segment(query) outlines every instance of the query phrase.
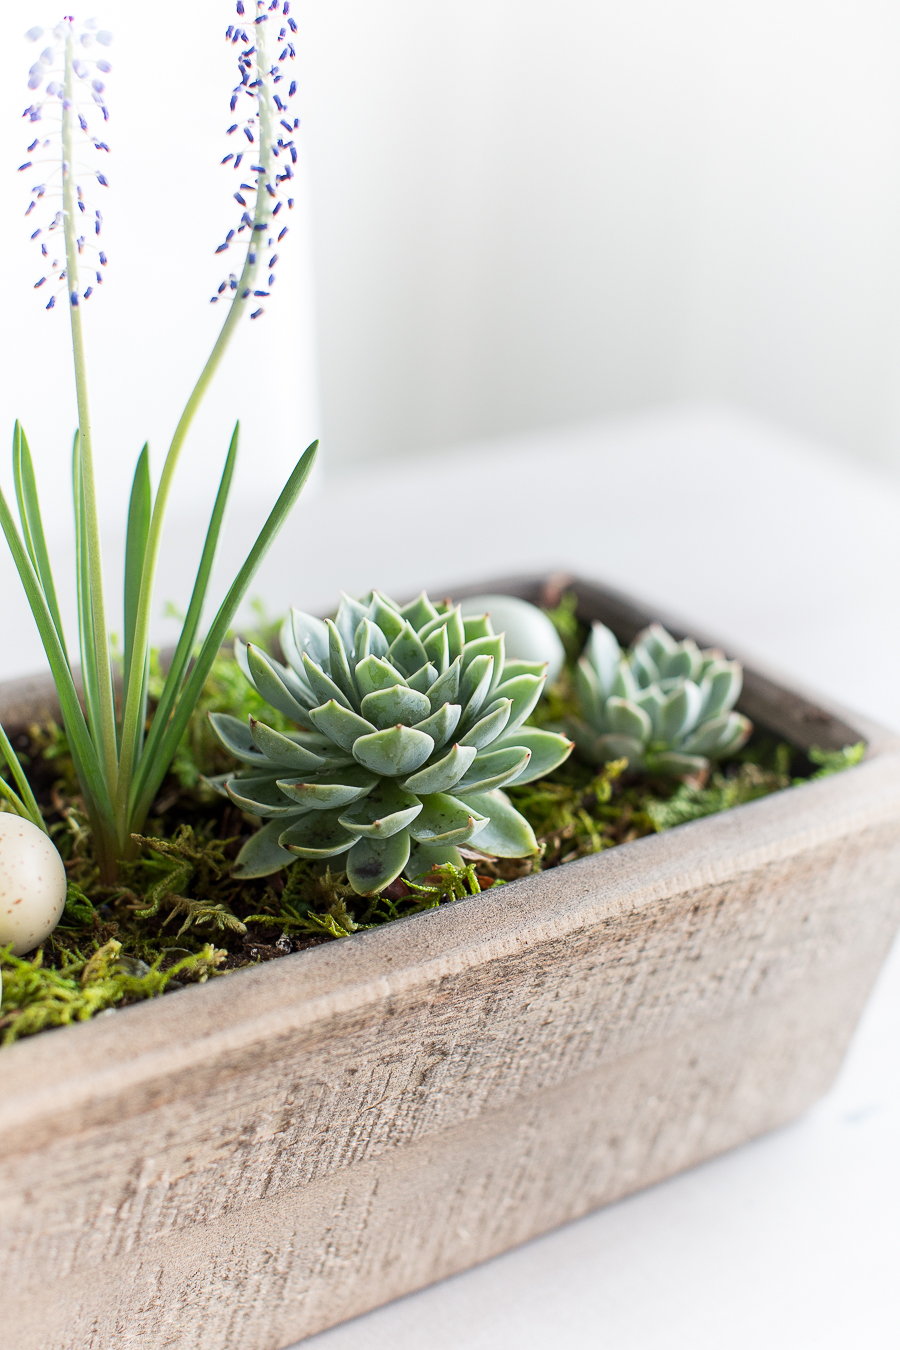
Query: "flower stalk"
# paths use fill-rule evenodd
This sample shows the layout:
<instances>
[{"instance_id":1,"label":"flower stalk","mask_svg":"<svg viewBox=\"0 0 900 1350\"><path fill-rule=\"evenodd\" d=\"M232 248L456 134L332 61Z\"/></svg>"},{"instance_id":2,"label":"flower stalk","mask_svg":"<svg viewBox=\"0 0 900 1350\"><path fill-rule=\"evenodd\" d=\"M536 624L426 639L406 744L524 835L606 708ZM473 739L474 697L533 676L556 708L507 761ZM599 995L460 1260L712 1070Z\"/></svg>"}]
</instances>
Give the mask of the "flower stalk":
<instances>
[{"instance_id":1,"label":"flower stalk","mask_svg":"<svg viewBox=\"0 0 900 1350\"><path fill-rule=\"evenodd\" d=\"M74 29L70 22L65 44L62 114L62 163L63 221L66 261L66 274L78 416L79 439L78 462L80 470L73 487L80 500L76 504L76 514L83 513L85 526L82 546L86 553L90 603L84 626L91 633L88 643L82 631L82 666L86 685L92 684L97 706L92 708L93 698L87 701L93 736L101 744L104 767L111 794L115 791L118 774L117 742L112 677L103 592L101 547L93 463L93 453L86 367L80 301L76 231L76 200L73 123L76 116L74 84Z\"/></svg>"}]
</instances>

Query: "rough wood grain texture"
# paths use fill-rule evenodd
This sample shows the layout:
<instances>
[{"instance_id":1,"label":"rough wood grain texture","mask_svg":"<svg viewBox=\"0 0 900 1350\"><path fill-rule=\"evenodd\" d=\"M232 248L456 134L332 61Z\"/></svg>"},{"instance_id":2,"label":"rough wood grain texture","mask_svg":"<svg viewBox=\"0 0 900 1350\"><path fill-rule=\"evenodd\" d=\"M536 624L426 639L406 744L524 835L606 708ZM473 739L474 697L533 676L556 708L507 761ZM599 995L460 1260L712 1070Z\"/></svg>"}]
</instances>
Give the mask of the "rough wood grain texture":
<instances>
[{"instance_id":1,"label":"rough wood grain texture","mask_svg":"<svg viewBox=\"0 0 900 1350\"><path fill-rule=\"evenodd\" d=\"M0 1105L0 1228L5 1286L17 1292L15 1319L4 1313L7 1350L236 1350L272 1350L487 1257L791 1119L828 1088L900 919L900 748L888 734L868 727L873 752L855 769L421 916L7 1048ZM859 719L817 705L758 676L758 697L780 717L800 707L792 738L803 741L809 712L832 718L838 744L860 736ZM588 617L613 615L615 597L580 589Z\"/></svg>"}]
</instances>

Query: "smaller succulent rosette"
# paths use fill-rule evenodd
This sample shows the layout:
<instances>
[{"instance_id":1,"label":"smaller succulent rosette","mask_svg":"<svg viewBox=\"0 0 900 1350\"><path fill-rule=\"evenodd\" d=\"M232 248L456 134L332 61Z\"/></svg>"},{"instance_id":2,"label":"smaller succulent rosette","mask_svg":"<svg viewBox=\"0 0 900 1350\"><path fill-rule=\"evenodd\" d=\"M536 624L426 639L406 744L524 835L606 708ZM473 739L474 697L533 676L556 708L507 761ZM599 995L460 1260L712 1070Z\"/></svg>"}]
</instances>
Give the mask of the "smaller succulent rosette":
<instances>
[{"instance_id":1,"label":"smaller succulent rosette","mask_svg":"<svg viewBox=\"0 0 900 1350\"><path fill-rule=\"evenodd\" d=\"M284 665L254 646L235 642L236 659L257 691L300 729L285 735L251 718L248 725L226 714L210 715L222 743L245 767L215 782L238 806L267 821L243 846L234 869L236 877L263 877L300 858L338 860L358 894L375 894L403 873L412 879L447 861L462 865L459 845L468 844L490 856L523 857L538 851L534 833L501 788L545 776L569 755L573 743L561 734L523 725L541 696L546 676L543 664L505 660L504 635L494 633L488 615L464 616L450 602L432 603L424 592L405 608L375 591L359 602L345 595L333 622L292 610L280 634Z\"/></svg>"},{"instance_id":2,"label":"smaller succulent rosette","mask_svg":"<svg viewBox=\"0 0 900 1350\"><path fill-rule=\"evenodd\" d=\"M574 673L581 718L567 720L566 727L582 757L599 765L624 756L632 768L681 777L710 768L710 762L736 752L747 741L753 726L746 717L732 710L742 688L742 668L737 661L727 661L716 649L700 650L690 637L678 642L657 622L639 633L628 653L623 651L613 633L604 625L596 622Z\"/></svg>"}]
</instances>

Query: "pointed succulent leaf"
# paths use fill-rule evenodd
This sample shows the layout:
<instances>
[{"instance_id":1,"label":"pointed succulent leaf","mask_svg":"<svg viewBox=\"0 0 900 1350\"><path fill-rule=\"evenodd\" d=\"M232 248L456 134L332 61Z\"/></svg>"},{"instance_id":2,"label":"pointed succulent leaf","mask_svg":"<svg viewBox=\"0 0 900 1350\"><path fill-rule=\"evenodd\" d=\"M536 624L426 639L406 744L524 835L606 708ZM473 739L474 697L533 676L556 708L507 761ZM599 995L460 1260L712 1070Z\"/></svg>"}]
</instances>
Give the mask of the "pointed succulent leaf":
<instances>
[{"instance_id":1,"label":"pointed succulent leaf","mask_svg":"<svg viewBox=\"0 0 900 1350\"><path fill-rule=\"evenodd\" d=\"M593 744L590 756L596 764L602 765L621 758L627 759L629 767L633 770L643 766L645 745L642 740L624 734L606 733L596 738Z\"/></svg>"},{"instance_id":2,"label":"pointed succulent leaf","mask_svg":"<svg viewBox=\"0 0 900 1350\"><path fill-rule=\"evenodd\" d=\"M420 722L430 714L430 703L426 694L420 693L406 685L397 684L392 687L375 691L365 696L361 704L361 714L378 729L384 729L399 724L411 726Z\"/></svg>"},{"instance_id":3,"label":"pointed succulent leaf","mask_svg":"<svg viewBox=\"0 0 900 1350\"><path fill-rule=\"evenodd\" d=\"M742 687L742 669L738 662L713 661L709 663L704 673L701 686L704 698L702 714L703 721L732 709L740 694Z\"/></svg>"},{"instance_id":4,"label":"pointed succulent leaf","mask_svg":"<svg viewBox=\"0 0 900 1350\"><path fill-rule=\"evenodd\" d=\"M352 752L356 760L374 773L391 777L411 774L425 763L434 748L433 738L408 726L398 726L360 737L354 744Z\"/></svg>"},{"instance_id":5,"label":"pointed succulent leaf","mask_svg":"<svg viewBox=\"0 0 900 1350\"><path fill-rule=\"evenodd\" d=\"M374 725L333 699L319 707L309 711L308 718L319 732L344 750L351 751L357 739L376 730Z\"/></svg>"},{"instance_id":6,"label":"pointed succulent leaf","mask_svg":"<svg viewBox=\"0 0 900 1350\"><path fill-rule=\"evenodd\" d=\"M449 791L462 778L477 756L477 748L454 745L450 752L435 763L421 769L403 782L400 786L418 795Z\"/></svg>"},{"instance_id":7,"label":"pointed succulent leaf","mask_svg":"<svg viewBox=\"0 0 900 1350\"><path fill-rule=\"evenodd\" d=\"M266 818L275 817L295 816L299 813L297 803L284 795L278 787L275 777L270 774L266 776L241 778L235 777L228 780L225 785L227 795L237 806L251 814Z\"/></svg>"},{"instance_id":8,"label":"pointed succulent leaf","mask_svg":"<svg viewBox=\"0 0 900 1350\"><path fill-rule=\"evenodd\" d=\"M299 772L314 772L323 768L326 762L326 756L309 749L251 717L250 728L252 739L259 749L274 765L283 766Z\"/></svg>"},{"instance_id":9,"label":"pointed succulent leaf","mask_svg":"<svg viewBox=\"0 0 900 1350\"><path fill-rule=\"evenodd\" d=\"M688 754L699 754L717 758L727 753L732 753L746 741L752 729L752 725L746 717L733 711L718 716L703 723L679 745L678 749Z\"/></svg>"},{"instance_id":10,"label":"pointed succulent leaf","mask_svg":"<svg viewBox=\"0 0 900 1350\"><path fill-rule=\"evenodd\" d=\"M461 704L445 703L434 713L414 725L416 730L422 731L431 736L434 741L436 750L444 746L453 734L458 724L462 710Z\"/></svg>"},{"instance_id":11,"label":"pointed succulent leaf","mask_svg":"<svg viewBox=\"0 0 900 1350\"><path fill-rule=\"evenodd\" d=\"M278 786L282 793L296 804L295 809L317 811L344 808L366 796L377 785L378 777L354 764L326 773L321 773L306 781L283 777L278 780Z\"/></svg>"},{"instance_id":12,"label":"pointed succulent leaf","mask_svg":"<svg viewBox=\"0 0 900 1350\"><path fill-rule=\"evenodd\" d=\"M280 667L256 647L250 643L246 649L246 659L253 683L260 694L267 702L294 722L305 723L310 703L306 701L300 703L285 681L285 675L291 674L284 667Z\"/></svg>"},{"instance_id":13,"label":"pointed succulent leaf","mask_svg":"<svg viewBox=\"0 0 900 1350\"><path fill-rule=\"evenodd\" d=\"M354 673L356 684L361 698L377 690L407 683L403 674L386 659L370 655L358 662Z\"/></svg>"},{"instance_id":14,"label":"pointed succulent leaf","mask_svg":"<svg viewBox=\"0 0 900 1350\"><path fill-rule=\"evenodd\" d=\"M685 680L671 693L666 697L659 710L657 719L658 737L668 745L672 745L679 737L686 734L694 728L702 708L703 696L698 686L689 680Z\"/></svg>"},{"instance_id":15,"label":"pointed succulent leaf","mask_svg":"<svg viewBox=\"0 0 900 1350\"><path fill-rule=\"evenodd\" d=\"M436 615L417 630L420 639L423 643L434 633L442 627L446 627L448 620L450 610L442 610L438 604Z\"/></svg>"},{"instance_id":16,"label":"pointed succulent leaf","mask_svg":"<svg viewBox=\"0 0 900 1350\"><path fill-rule=\"evenodd\" d=\"M439 673L446 671L449 665L449 643L447 635L446 625L438 628L424 640L423 645L429 661L436 667Z\"/></svg>"},{"instance_id":17,"label":"pointed succulent leaf","mask_svg":"<svg viewBox=\"0 0 900 1350\"><path fill-rule=\"evenodd\" d=\"M247 644L239 636L234 639L233 652L235 661L249 683L255 687L253 677L247 658Z\"/></svg>"},{"instance_id":18,"label":"pointed succulent leaf","mask_svg":"<svg viewBox=\"0 0 900 1350\"><path fill-rule=\"evenodd\" d=\"M463 616L463 625L465 637L465 644L477 639L494 636L489 614L485 613L481 615L471 615Z\"/></svg>"},{"instance_id":19,"label":"pointed succulent leaf","mask_svg":"<svg viewBox=\"0 0 900 1350\"><path fill-rule=\"evenodd\" d=\"M404 623L402 630L392 642L388 652L388 659L407 676L420 669L427 663L428 659L424 646L417 635L408 623Z\"/></svg>"},{"instance_id":20,"label":"pointed succulent leaf","mask_svg":"<svg viewBox=\"0 0 900 1350\"><path fill-rule=\"evenodd\" d=\"M238 879L247 879L271 875L295 861L295 855L280 846L277 839L285 830L285 822L281 819L275 819L248 838L242 847L232 868L232 876Z\"/></svg>"},{"instance_id":21,"label":"pointed succulent leaf","mask_svg":"<svg viewBox=\"0 0 900 1350\"><path fill-rule=\"evenodd\" d=\"M486 793L513 781L526 767L530 760L531 752L526 746L511 745L507 748L478 754L472 765L458 785L459 793Z\"/></svg>"},{"instance_id":22,"label":"pointed succulent leaf","mask_svg":"<svg viewBox=\"0 0 900 1350\"><path fill-rule=\"evenodd\" d=\"M460 744L464 746L473 746L480 749L497 740L509 721L513 705L511 699L503 698L495 701L485 711L485 715L481 717L461 739Z\"/></svg>"},{"instance_id":23,"label":"pointed succulent leaf","mask_svg":"<svg viewBox=\"0 0 900 1350\"><path fill-rule=\"evenodd\" d=\"M459 730L465 732L473 724L488 695L493 678L494 658L489 655L476 656L462 676L459 700L463 707L463 713Z\"/></svg>"},{"instance_id":24,"label":"pointed succulent leaf","mask_svg":"<svg viewBox=\"0 0 900 1350\"><path fill-rule=\"evenodd\" d=\"M409 687L426 694L438 677L438 671L434 665L428 663L419 670L410 675L407 680Z\"/></svg>"},{"instance_id":25,"label":"pointed succulent leaf","mask_svg":"<svg viewBox=\"0 0 900 1350\"><path fill-rule=\"evenodd\" d=\"M344 810L338 821L350 832L360 837L377 838L387 838L405 828L421 813L422 804L417 796L403 791L391 780L381 780L365 798Z\"/></svg>"},{"instance_id":26,"label":"pointed succulent leaf","mask_svg":"<svg viewBox=\"0 0 900 1350\"><path fill-rule=\"evenodd\" d=\"M709 768L709 761L705 756L691 755L675 751L650 752L646 757L646 766L651 772L676 776L682 776L700 772Z\"/></svg>"},{"instance_id":27,"label":"pointed succulent leaf","mask_svg":"<svg viewBox=\"0 0 900 1350\"><path fill-rule=\"evenodd\" d=\"M448 637L449 655L451 664L457 657L461 656L466 639L464 625L460 607L457 605L450 610L446 617L446 625Z\"/></svg>"},{"instance_id":28,"label":"pointed succulent leaf","mask_svg":"<svg viewBox=\"0 0 900 1350\"><path fill-rule=\"evenodd\" d=\"M676 678L691 679L698 673L703 663L701 654L695 642L688 638L677 644L674 652L669 654L658 663L661 678Z\"/></svg>"},{"instance_id":29,"label":"pointed succulent leaf","mask_svg":"<svg viewBox=\"0 0 900 1350\"><path fill-rule=\"evenodd\" d=\"M319 666L327 666L329 650L328 633L324 621L296 609L291 609L289 619L291 641L290 645L296 652L300 659L295 667L299 673L303 673L302 657L306 655ZM282 646L291 664L294 665L286 645Z\"/></svg>"},{"instance_id":30,"label":"pointed succulent leaf","mask_svg":"<svg viewBox=\"0 0 900 1350\"><path fill-rule=\"evenodd\" d=\"M389 645L381 629L367 618L364 618L357 627L354 639L355 657L357 664L370 655L381 658L386 656Z\"/></svg>"},{"instance_id":31,"label":"pointed succulent leaf","mask_svg":"<svg viewBox=\"0 0 900 1350\"><path fill-rule=\"evenodd\" d=\"M376 592L366 616L381 629L390 645L402 631L405 622L400 616L397 610L388 604L384 598Z\"/></svg>"},{"instance_id":32,"label":"pointed succulent leaf","mask_svg":"<svg viewBox=\"0 0 900 1350\"><path fill-rule=\"evenodd\" d=\"M476 835L487 825L487 817L475 812L454 797L447 794L428 794L422 798L422 811L409 826L410 836L418 842L433 844L462 843Z\"/></svg>"},{"instance_id":33,"label":"pointed succulent leaf","mask_svg":"<svg viewBox=\"0 0 900 1350\"><path fill-rule=\"evenodd\" d=\"M652 736L656 739L661 738L660 721L661 711L666 704L667 696L660 688L658 684L652 684L635 695L632 702L646 713L650 719Z\"/></svg>"},{"instance_id":34,"label":"pointed succulent leaf","mask_svg":"<svg viewBox=\"0 0 900 1350\"><path fill-rule=\"evenodd\" d=\"M433 712L438 710L444 703L458 701L461 679L461 657L457 656L445 673L439 676L427 690L431 708Z\"/></svg>"},{"instance_id":35,"label":"pointed succulent leaf","mask_svg":"<svg viewBox=\"0 0 900 1350\"><path fill-rule=\"evenodd\" d=\"M331 680L341 689L353 710L359 710L359 697L351 670L347 652L339 630L331 620L326 620L329 637L329 655Z\"/></svg>"},{"instance_id":36,"label":"pointed succulent leaf","mask_svg":"<svg viewBox=\"0 0 900 1350\"><path fill-rule=\"evenodd\" d=\"M642 647L636 647L631 656L630 667L640 688L646 688L660 680L660 670L646 649Z\"/></svg>"},{"instance_id":37,"label":"pointed succulent leaf","mask_svg":"<svg viewBox=\"0 0 900 1350\"><path fill-rule=\"evenodd\" d=\"M614 696L607 700L605 720L610 732L631 737L644 743L649 739L651 732L650 719L646 712L627 699Z\"/></svg>"},{"instance_id":38,"label":"pointed succulent leaf","mask_svg":"<svg viewBox=\"0 0 900 1350\"><path fill-rule=\"evenodd\" d=\"M475 846L486 854L502 857L522 857L537 853L538 845L533 830L524 817L517 812L503 792L497 790L481 794L456 794L471 810L489 818L489 823L479 832Z\"/></svg>"},{"instance_id":39,"label":"pointed succulent leaf","mask_svg":"<svg viewBox=\"0 0 900 1350\"><path fill-rule=\"evenodd\" d=\"M594 665L584 654L576 665L574 675L575 690L581 712L588 723L598 728L603 725L603 713L604 699Z\"/></svg>"},{"instance_id":40,"label":"pointed succulent leaf","mask_svg":"<svg viewBox=\"0 0 900 1350\"><path fill-rule=\"evenodd\" d=\"M603 699L613 692L613 685L623 653L615 636L607 626L596 621L592 626L591 634L585 649L584 655L592 667L597 678L598 688Z\"/></svg>"},{"instance_id":41,"label":"pointed succulent leaf","mask_svg":"<svg viewBox=\"0 0 900 1350\"><path fill-rule=\"evenodd\" d=\"M545 681L545 676L522 675L510 680L503 680L493 692L494 699L508 698L513 702L506 730L507 736L524 722L531 713L539 700Z\"/></svg>"},{"instance_id":42,"label":"pointed succulent leaf","mask_svg":"<svg viewBox=\"0 0 900 1350\"><path fill-rule=\"evenodd\" d=\"M306 677L317 700L317 707L333 699L347 709L352 710L351 702L342 689L304 653L303 660Z\"/></svg>"},{"instance_id":43,"label":"pointed succulent leaf","mask_svg":"<svg viewBox=\"0 0 900 1350\"><path fill-rule=\"evenodd\" d=\"M461 870L466 865L455 844L421 844L411 840L410 854L403 873L411 880L419 883L435 868L448 863Z\"/></svg>"},{"instance_id":44,"label":"pointed succulent leaf","mask_svg":"<svg viewBox=\"0 0 900 1350\"><path fill-rule=\"evenodd\" d=\"M372 591L371 594L372 599L378 598L391 610L399 615L401 610L401 605L383 591Z\"/></svg>"},{"instance_id":45,"label":"pointed succulent leaf","mask_svg":"<svg viewBox=\"0 0 900 1350\"><path fill-rule=\"evenodd\" d=\"M309 812L282 831L278 838L279 844L291 853L304 858L316 859L334 856L347 850L356 838L338 823L339 810Z\"/></svg>"},{"instance_id":46,"label":"pointed succulent leaf","mask_svg":"<svg viewBox=\"0 0 900 1350\"><path fill-rule=\"evenodd\" d=\"M277 667L278 673L289 692L302 707L307 709L316 705L317 701L306 679L301 656L295 644L289 614L281 625L279 641L288 665L283 665L273 662ZM246 645L240 644L244 647L243 662L239 656L239 639L235 641L235 656L251 683L253 682L246 656Z\"/></svg>"},{"instance_id":47,"label":"pointed succulent leaf","mask_svg":"<svg viewBox=\"0 0 900 1350\"><path fill-rule=\"evenodd\" d=\"M487 655L494 658L494 668L502 670L505 657L505 638L504 634L481 637L466 641L462 655L462 667L464 674L475 658L480 656Z\"/></svg>"},{"instance_id":48,"label":"pointed succulent leaf","mask_svg":"<svg viewBox=\"0 0 900 1350\"><path fill-rule=\"evenodd\" d=\"M594 749L597 738L596 728L589 725L580 718L567 717L562 724L565 734L571 737L579 756L592 763L597 761Z\"/></svg>"},{"instance_id":49,"label":"pointed succulent leaf","mask_svg":"<svg viewBox=\"0 0 900 1350\"><path fill-rule=\"evenodd\" d=\"M627 660L623 658L620 662L612 684L612 696L629 699L634 697L639 691L639 686Z\"/></svg>"},{"instance_id":50,"label":"pointed succulent leaf","mask_svg":"<svg viewBox=\"0 0 900 1350\"><path fill-rule=\"evenodd\" d=\"M729 724L728 729L713 752L714 757L721 758L735 753L746 743L753 731L753 725L748 717L731 711L729 715Z\"/></svg>"},{"instance_id":51,"label":"pointed succulent leaf","mask_svg":"<svg viewBox=\"0 0 900 1350\"><path fill-rule=\"evenodd\" d=\"M502 673L503 682L521 675L532 675L542 677L546 676L547 662L534 662L522 660L507 660L504 665Z\"/></svg>"},{"instance_id":52,"label":"pointed succulent leaf","mask_svg":"<svg viewBox=\"0 0 900 1350\"><path fill-rule=\"evenodd\" d=\"M508 785L524 784L546 776L566 760L574 747L574 742L565 736L548 730L531 727L521 727L509 735L509 740L505 735L493 744L496 750L502 750L513 746L525 748L531 751L531 759L519 774L509 781Z\"/></svg>"},{"instance_id":53,"label":"pointed succulent leaf","mask_svg":"<svg viewBox=\"0 0 900 1350\"><path fill-rule=\"evenodd\" d=\"M356 600L342 592L340 604L334 622L343 644L348 661L352 662L358 659L358 652L356 648L356 633L367 612L368 606Z\"/></svg>"},{"instance_id":54,"label":"pointed succulent leaf","mask_svg":"<svg viewBox=\"0 0 900 1350\"><path fill-rule=\"evenodd\" d=\"M350 884L358 894L369 895L380 891L398 877L408 862L410 851L410 837L405 829L387 838L358 838L348 853L346 870Z\"/></svg>"},{"instance_id":55,"label":"pointed succulent leaf","mask_svg":"<svg viewBox=\"0 0 900 1350\"><path fill-rule=\"evenodd\" d=\"M677 642L660 623L654 622L638 633L632 644L632 650L636 651L639 647L644 649L658 668L677 652L678 646Z\"/></svg>"},{"instance_id":56,"label":"pointed succulent leaf","mask_svg":"<svg viewBox=\"0 0 900 1350\"><path fill-rule=\"evenodd\" d=\"M423 590L418 597L400 610L401 617L407 621L416 632L420 632L425 625L438 616L437 611L424 590Z\"/></svg>"},{"instance_id":57,"label":"pointed succulent leaf","mask_svg":"<svg viewBox=\"0 0 900 1350\"><path fill-rule=\"evenodd\" d=\"M231 755L245 763L260 766L262 770L271 767L267 758L254 741L249 724L229 714L209 712L208 717L213 729L223 746Z\"/></svg>"}]
</instances>

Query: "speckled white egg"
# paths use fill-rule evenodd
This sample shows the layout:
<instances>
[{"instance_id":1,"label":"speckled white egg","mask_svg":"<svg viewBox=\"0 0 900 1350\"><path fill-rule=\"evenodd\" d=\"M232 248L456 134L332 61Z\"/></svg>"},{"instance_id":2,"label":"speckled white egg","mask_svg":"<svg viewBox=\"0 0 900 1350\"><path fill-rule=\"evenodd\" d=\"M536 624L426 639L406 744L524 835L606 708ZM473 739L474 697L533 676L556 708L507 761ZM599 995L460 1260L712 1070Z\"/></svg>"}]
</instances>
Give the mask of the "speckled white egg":
<instances>
[{"instance_id":1,"label":"speckled white egg","mask_svg":"<svg viewBox=\"0 0 900 1350\"><path fill-rule=\"evenodd\" d=\"M12 952L20 957L33 950L53 931L63 912L67 885L65 869L59 853L47 835L31 822L9 812L1 812L0 817L0 947L13 943Z\"/></svg>"},{"instance_id":2,"label":"speckled white egg","mask_svg":"<svg viewBox=\"0 0 900 1350\"><path fill-rule=\"evenodd\" d=\"M507 660L518 660L547 663L547 681L552 683L558 676L564 664L565 652L554 625L544 612L528 602L511 595L483 595L466 599L461 604L463 617L488 613L495 634L505 633L505 651Z\"/></svg>"}]
</instances>

